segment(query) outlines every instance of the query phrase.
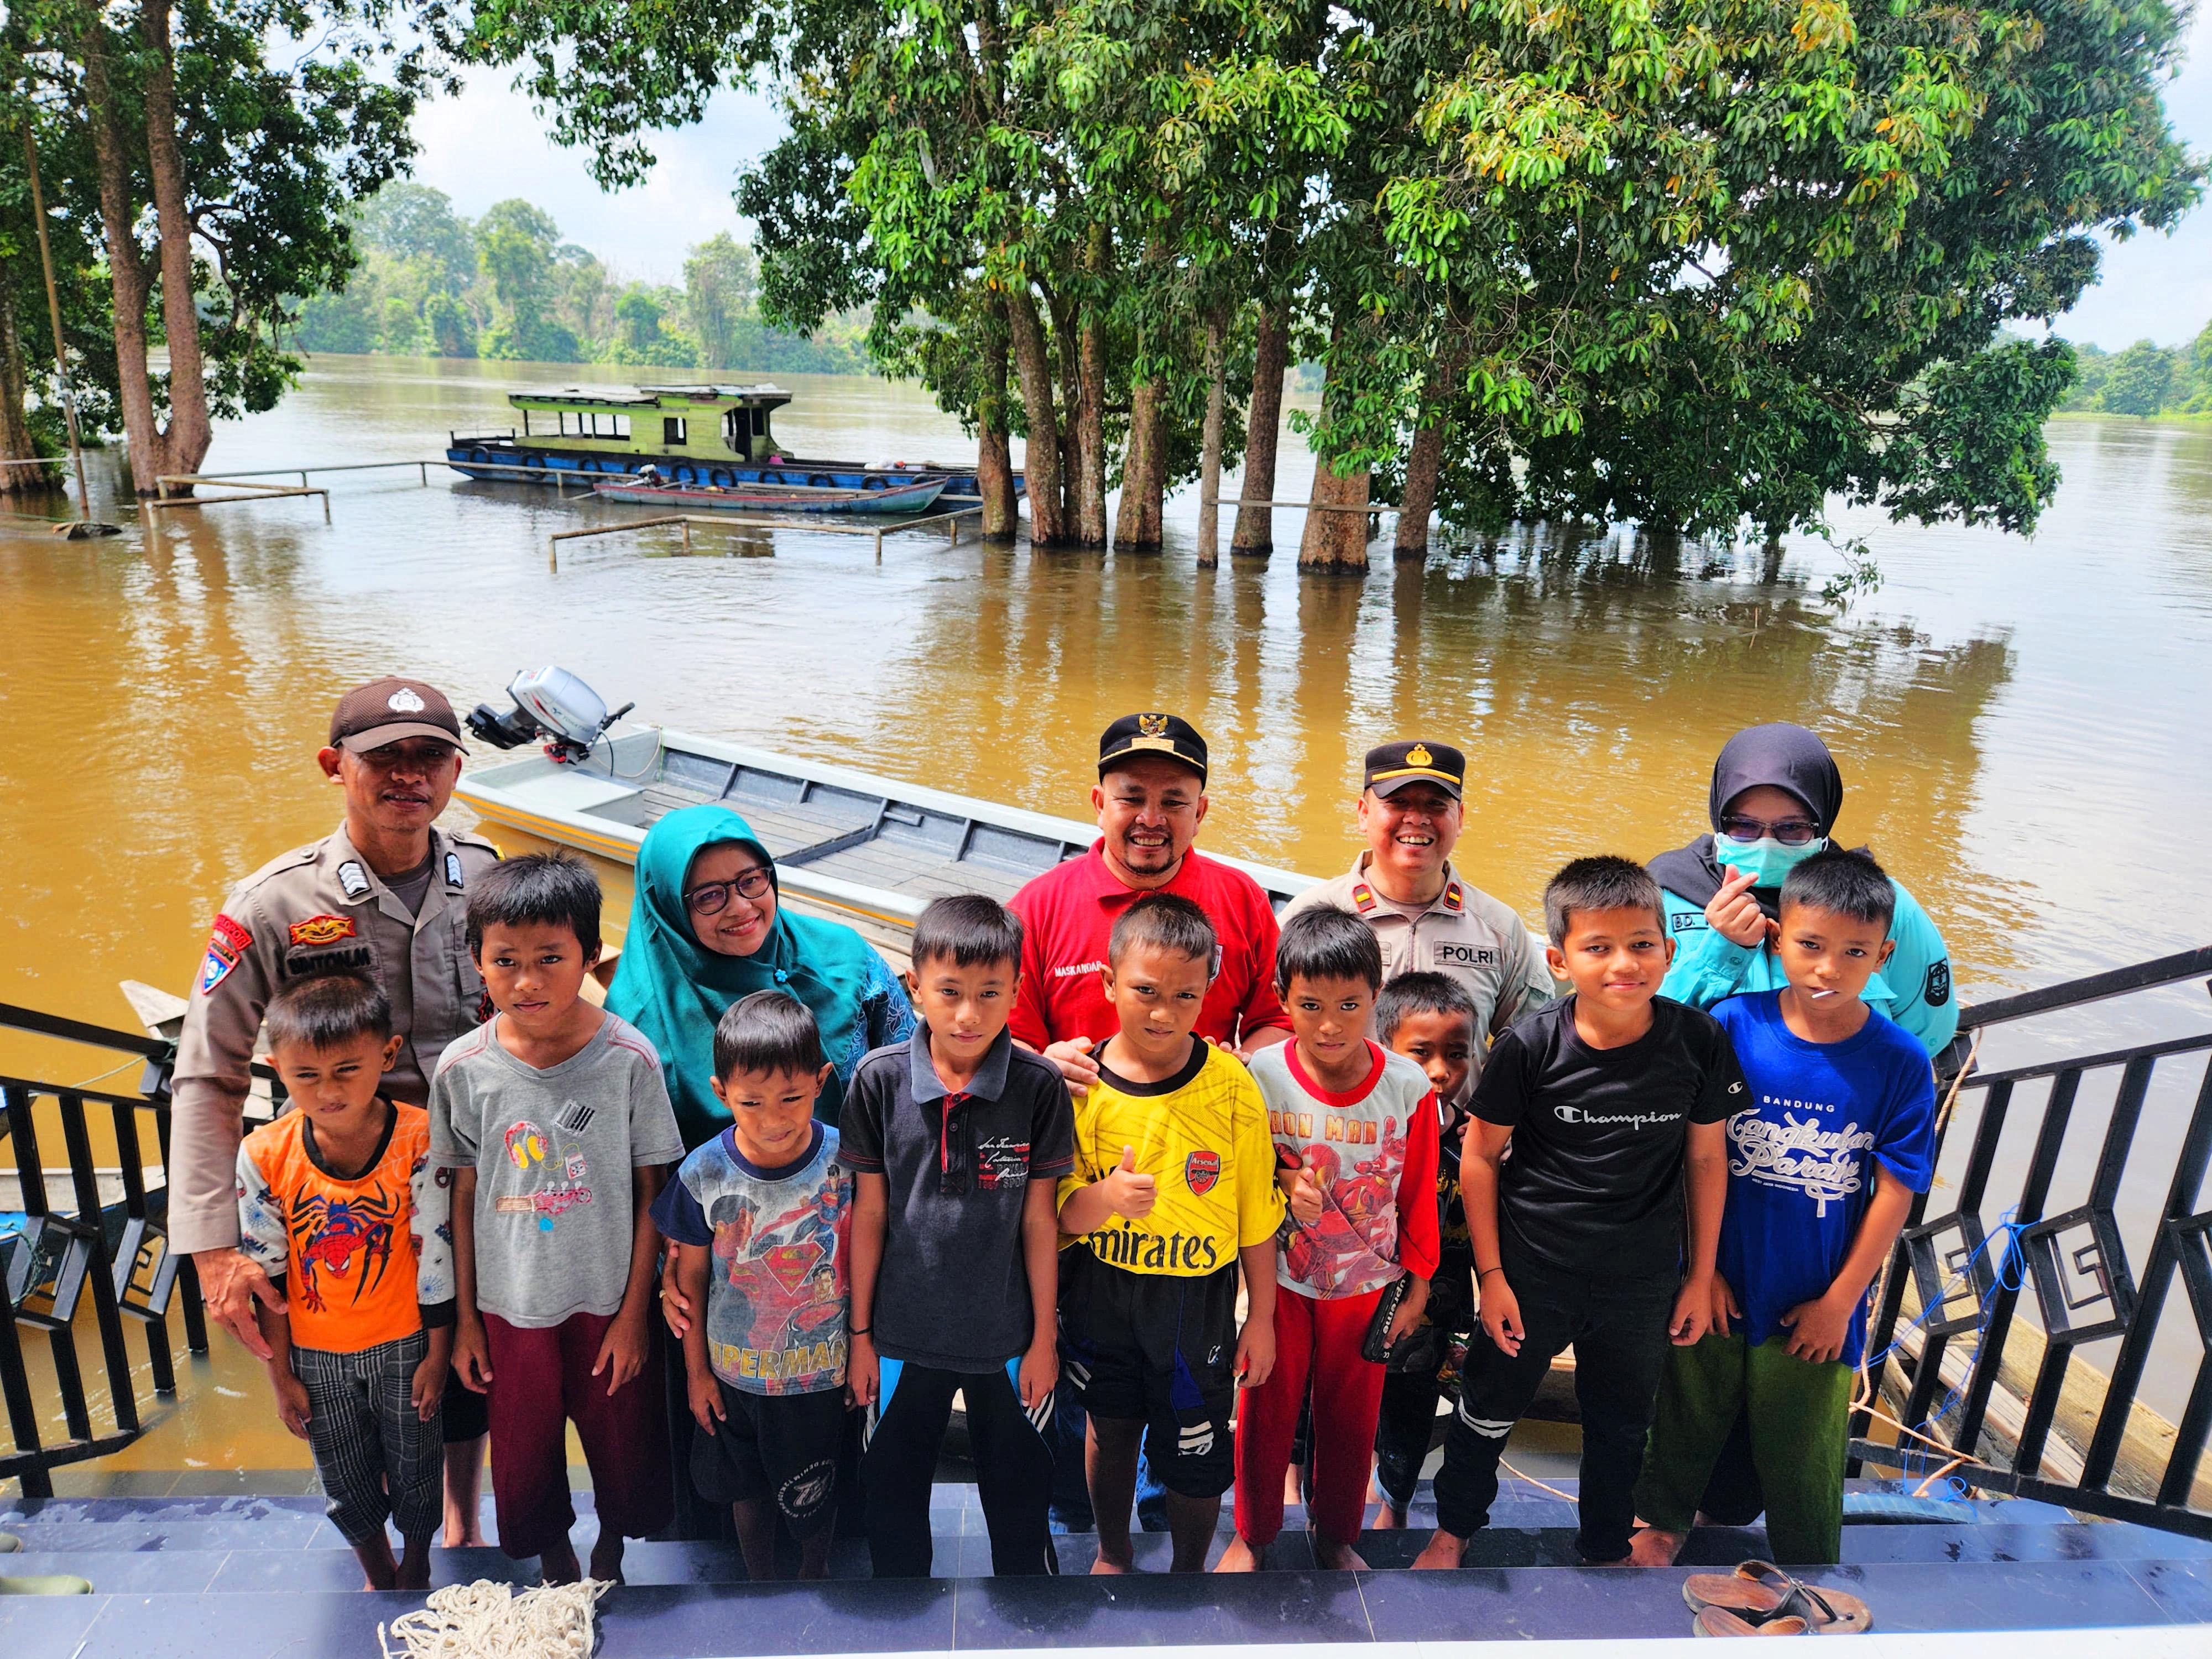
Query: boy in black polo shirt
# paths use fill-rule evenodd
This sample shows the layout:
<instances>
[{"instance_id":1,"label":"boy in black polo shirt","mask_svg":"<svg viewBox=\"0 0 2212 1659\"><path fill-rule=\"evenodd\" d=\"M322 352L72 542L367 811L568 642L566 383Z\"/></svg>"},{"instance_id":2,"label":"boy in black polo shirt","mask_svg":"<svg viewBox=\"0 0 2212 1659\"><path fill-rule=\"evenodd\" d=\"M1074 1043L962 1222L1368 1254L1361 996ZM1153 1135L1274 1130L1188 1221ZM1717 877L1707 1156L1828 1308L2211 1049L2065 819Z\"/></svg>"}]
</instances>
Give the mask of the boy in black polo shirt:
<instances>
[{"instance_id":1,"label":"boy in black polo shirt","mask_svg":"<svg viewBox=\"0 0 2212 1659\"><path fill-rule=\"evenodd\" d=\"M1439 1528L1414 1565L1428 1569L1459 1566L1469 1536L1486 1522L1504 1439L1534 1396L1553 1358L1571 1343L1583 1431L1579 1549L1590 1564L1620 1562L1630 1553L1633 1492L1668 1346L1697 1343L1711 1319L1712 1281L1727 1182L1723 1121L1749 1098L1728 1036L1711 1016L1656 995L1672 955L1659 887L1638 864L1601 856L1572 861L1547 886L1545 899L1551 970L1571 981L1571 994L1517 1022L1492 1048L1473 1098L1461 1166L1483 1334L1473 1340L1436 1487ZM1682 1269L1686 1186L1688 1267Z\"/></svg>"},{"instance_id":2,"label":"boy in black polo shirt","mask_svg":"<svg viewBox=\"0 0 2212 1659\"><path fill-rule=\"evenodd\" d=\"M1054 1465L1039 1426L1049 1416L1056 1376L1056 1178L1073 1166L1073 1108L1057 1067L1014 1043L1008 1029L1021 959L1021 923L1005 907L981 895L936 899L918 919L911 951L921 1022L908 1042L872 1051L858 1066L840 1121L844 1159L857 1174L852 1242L852 1383L857 1400L875 1407L862 1469L867 1528L876 1577L930 1575L929 1492L955 1391L962 1394L996 1573L1028 1576L1057 1571L1047 1515Z\"/></svg>"}]
</instances>

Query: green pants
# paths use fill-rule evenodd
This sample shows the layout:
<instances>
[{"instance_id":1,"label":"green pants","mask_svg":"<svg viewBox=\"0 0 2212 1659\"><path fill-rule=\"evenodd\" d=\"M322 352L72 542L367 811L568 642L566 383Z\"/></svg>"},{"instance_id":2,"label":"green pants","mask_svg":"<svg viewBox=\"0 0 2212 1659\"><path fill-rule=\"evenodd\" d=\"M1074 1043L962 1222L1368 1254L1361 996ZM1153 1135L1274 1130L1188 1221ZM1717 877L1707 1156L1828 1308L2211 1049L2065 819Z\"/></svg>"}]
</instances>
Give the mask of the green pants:
<instances>
[{"instance_id":1,"label":"green pants","mask_svg":"<svg viewBox=\"0 0 2212 1659\"><path fill-rule=\"evenodd\" d=\"M1638 1515L1648 1524L1668 1532L1687 1532L1740 1411L1747 1419L1753 1463L1763 1489L1772 1559L1790 1565L1832 1564L1838 1561L1848 1414L1854 1374L1842 1363L1811 1363L1787 1354L1785 1332L1753 1348L1742 1334L1708 1335L1695 1346L1670 1349L1635 1498Z\"/></svg>"}]
</instances>

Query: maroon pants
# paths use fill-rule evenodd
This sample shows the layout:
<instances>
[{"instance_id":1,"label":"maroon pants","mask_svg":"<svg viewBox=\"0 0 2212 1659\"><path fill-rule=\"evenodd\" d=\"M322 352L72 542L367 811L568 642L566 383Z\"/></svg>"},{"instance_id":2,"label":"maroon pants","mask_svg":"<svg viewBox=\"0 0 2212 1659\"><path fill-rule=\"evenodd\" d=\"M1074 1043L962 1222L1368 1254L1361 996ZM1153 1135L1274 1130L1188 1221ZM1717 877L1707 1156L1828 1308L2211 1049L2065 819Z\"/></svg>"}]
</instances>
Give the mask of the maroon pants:
<instances>
[{"instance_id":1,"label":"maroon pants","mask_svg":"<svg viewBox=\"0 0 2212 1659\"><path fill-rule=\"evenodd\" d=\"M483 1317L494 1379L489 1396L491 1473L501 1548L512 1559L538 1556L564 1541L575 1517L569 1496L564 1422L574 1421L589 1468L602 1535L646 1536L666 1528L672 1518L673 1499L659 1343L653 1337L641 1372L610 1397L607 1376L591 1373L612 1317L578 1313L555 1327L525 1329L487 1312Z\"/></svg>"},{"instance_id":2,"label":"maroon pants","mask_svg":"<svg viewBox=\"0 0 2212 1659\"><path fill-rule=\"evenodd\" d=\"M1385 1372L1383 1365L1363 1359L1360 1349L1382 1291L1328 1302L1278 1287L1273 1325L1277 1351L1274 1368L1264 1385L1241 1392L1236 1439L1235 1523L1237 1534L1256 1549L1272 1543L1282 1529L1285 1477L1302 1406L1311 1386L1314 1475L1311 1510L1314 1528L1335 1543L1355 1546L1360 1534Z\"/></svg>"}]
</instances>

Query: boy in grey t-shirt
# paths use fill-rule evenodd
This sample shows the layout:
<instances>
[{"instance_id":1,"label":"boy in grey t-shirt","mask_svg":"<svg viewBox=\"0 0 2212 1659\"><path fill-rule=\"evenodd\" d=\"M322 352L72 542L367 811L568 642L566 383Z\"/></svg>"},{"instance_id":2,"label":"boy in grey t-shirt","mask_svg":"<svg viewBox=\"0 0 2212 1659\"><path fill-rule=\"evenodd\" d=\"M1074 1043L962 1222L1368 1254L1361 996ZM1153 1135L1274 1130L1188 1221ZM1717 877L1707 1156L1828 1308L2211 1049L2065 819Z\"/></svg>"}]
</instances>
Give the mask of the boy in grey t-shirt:
<instances>
[{"instance_id":1,"label":"boy in grey t-shirt","mask_svg":"<svg viewBox=\"0 0 2212 1659\"><path fill-rule=\"evenodd\" d=\"M672 1516L660 1376L648 1326L658 1239L647 1212L670 1165L684 1153L656 1054L635 1027L581 999L581 985L599 952L599 889L587 868L572 858L536 854L506 861L478 878L469 892L469 939L497 1016L447 1048L431 1081L431 1158L453 1170L458 1316L453 1361L465 1387L487 1394L501 1546L513 1558L539 1556L549 1581L570 1582L581 1572L567 1534L574 1520L568 1493L564 1423L574 1420L592 1473L601 1535L592 1553L592 1577L609 1580L619 1574L623 1538L658 1532Z\"/></svg>"}]
</instances>

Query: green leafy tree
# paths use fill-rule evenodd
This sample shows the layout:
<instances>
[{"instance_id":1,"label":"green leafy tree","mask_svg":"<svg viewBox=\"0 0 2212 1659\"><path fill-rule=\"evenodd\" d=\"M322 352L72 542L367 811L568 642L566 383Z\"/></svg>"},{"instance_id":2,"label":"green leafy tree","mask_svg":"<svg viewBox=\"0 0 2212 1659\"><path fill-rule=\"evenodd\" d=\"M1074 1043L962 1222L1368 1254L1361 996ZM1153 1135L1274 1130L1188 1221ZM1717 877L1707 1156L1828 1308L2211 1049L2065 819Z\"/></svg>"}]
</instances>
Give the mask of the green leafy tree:
<instances>
[{"instance_id":1,"label":"green leafy tree","mask_svg":"<svg viewBox=\"0 0 2212 1659\"><path fill-rule=\"evenodd\" d=\"M97 194L113 327L117 395L137 490L153 494L159 474L197 471L211 441L213 419L274 406L299 367L280 343L298 297L340 284L356 264L349 210L397 171L412 152L406 124L432 73L423 47L393 52L377 25L386 21L381 0L208 0L179 7L164 0L97 6L89 0L33 0L13 11L33 46L21 60L38 99L78 112L88 138L89 184ZM315 42L282 68L269 62L268 44L278 31ZM149 349L166 349L167 372L151 371Z\"/></svg>"},{"instance_id":2,"label":"green leafy tree","mask_svg":"<svg viewBox=\"0 0 2212 1659\"><path fill-rule=\"evenodd\" d=\"M2174 357L2149 341L2142 339L2113 357L2100 392L2100 405L2110 413L2145 417L2157 415L2164 408L2174 381Z\"/></svg>"},{"instance_id":3,"label":"green leafy tree","mask_svg":"<svg viewBox=\"0 0 2212 1659\"><path fill-rule=\"evenodd\" d=\"M758 276L752 252L725 231L695 246L684 266L689 318L701 343L704 367L726 368L740 366L737 349L740 324L754 314Z\"/></svg>"}]
</instances>

